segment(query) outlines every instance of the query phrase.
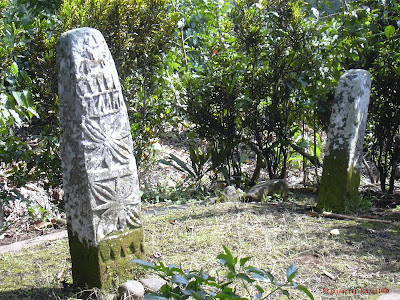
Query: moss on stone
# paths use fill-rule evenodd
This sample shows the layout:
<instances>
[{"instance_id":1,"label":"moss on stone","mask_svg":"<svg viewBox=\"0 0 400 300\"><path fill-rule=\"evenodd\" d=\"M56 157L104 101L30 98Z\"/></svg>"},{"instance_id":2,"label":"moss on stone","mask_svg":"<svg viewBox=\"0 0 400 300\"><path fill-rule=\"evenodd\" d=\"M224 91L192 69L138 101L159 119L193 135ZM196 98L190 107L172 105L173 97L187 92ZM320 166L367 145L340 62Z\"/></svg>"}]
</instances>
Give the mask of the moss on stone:
<instances>
[{"instance_id":1,"label":"moss on stone","mask_svg":"<svg viewBox=\"0 0 400 300\"><path fill-rule=\"evenodd\" d=\"M78 237L69 232L69 242L72 264L72 272L74 285L85 288L97 287L106 290L110 290L122 282L131 279L137 267L130 261L136 258L142 258L144 253L143 238L143 228L136 229L115 233L111 236L107 237L100 242L97 247L91 246L81 242Z\"/></svg>"},{"instance_id":2,"label":"moss on stone","mask_svg":"<svg viewBox=\"0 0 400 300\"><path fill-rule=\"evenodd\" d=\"M346 207L350 206L358 202L359 195L358 190L360 182L360 170L355 169L351 163L349 168L348 153L344 150L336 150L329 152L331 153L324 158L323 170L318 199L318 203L316 208L319 212L323 210L335 212L337 213L345 211Z\"/></svg>"}]
</instances>

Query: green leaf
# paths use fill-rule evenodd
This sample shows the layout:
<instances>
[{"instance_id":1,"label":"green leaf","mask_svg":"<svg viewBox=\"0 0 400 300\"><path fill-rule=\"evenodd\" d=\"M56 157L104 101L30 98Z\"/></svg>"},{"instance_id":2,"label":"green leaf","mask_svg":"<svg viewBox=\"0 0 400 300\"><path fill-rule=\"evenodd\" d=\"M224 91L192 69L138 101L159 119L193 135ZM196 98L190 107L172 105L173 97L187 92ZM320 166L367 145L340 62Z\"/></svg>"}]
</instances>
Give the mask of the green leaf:
<instances>
[{"instance_id":1,"label":"green leaf","mask_svg":"<svg viewBox=\"0 0 400 300\"><path fill-rule=\"evenodd\" d=\"M24 100L23 93L21 92L16 91L12 91L12 95L13 97L16 101L18 105L18 106L22 106L24 102Z\"/></svg>"},{"instance_id":2,"label":"green leaf","mask_svg":"<svg viewBox=\"0 0 400 300\"><path fill-rule=\"evenodd\" d=\"M298 285L297 288L298 290L302 291L307 294L307 295L310 299L314 300L314 298L312 294L306 287L302 285Z\"/></svg>"},{"instance_id":3,"label":"green leaf","mask_svg":"<svg viewBox=\"0 0 400 300\"><path fill-rule=\"evenodd\" d=\"M245 266L243 265L245 265L247 261L248 261L253 257L244 257L246 258L241 258L239 262L240 262L240 266L243 267Z\"/></svg>"},{"instance_id":4,"label":"green leaf","mask_svg":"<svg viewBox=\"0 0 400 300\"><path fill-rule=\"evenodd\" d=\"M239 273L238 275L237 273L237 278L241 279L249 283L253 283L254 279L253 281L247 274L243 273Z\"/></svg>"},{"instance_id":5,"label":"green leaf","mask_svg":"<svg viewBox=\"0 0 400 300\"><path fill-rule=\"evenodd\" d=\"M392 25L388 25L390 26L386 26L384 30L384 33L387 38L389 38L395 34L395 30L396 31L394 26Z\"/></svg>"},{"instance_id":6,"label":"green leaf","mask_svg":"<svg viewBox=\"0 0 400 300\"><path fill-rule=\"evenodd\" d=\"M186 165L185 168L183 168L179 167L179 164L177 165L169 161L162 159L160 160L159 161L159 162L166 165L171 166L180 171L184 173L188 173L190 174L188 175L193 176L194 176L190 170L189 171L189 172L188 171L188 169ZM170 157L171 160L173 158L171 157ZM181 161L181 163L185 163L183 162ZM172 154L170 155L172 156Z\"/></svg>"},{"instance_id":7,"label":"green leaf","mask_svg":"<svg viewBox=\"0 0 400 300\"><path fill-rule=\"evenodd\" d=\"M195 175L192 170L190 170L185 162L184 162L176 156L174 154L170 154L170 159L172 159L174 161L183 169L189 174L193 176L195 176Z\"/></svg>"},{"instance_id":8,"label":"green leaf","mask_svg":"<svg viewBox=\"0 0 400 300\"><path fill-rule=\"evenodd\" d=\"M169 300L169 298L168 297L164 297L160 296L157 294L150 293L146 293L145 297L144 295L144 300Z\"/></svg>"},{"instance_id":9,"label":"green leaf","mask_svg":"<svg viewBox=\"0 0 400 300\"><path fill-rule=\"evenodd\" d=\"M294 263L288 267L287 270L286 274L287 278L287 281L290 282L296 277L297 273L297 268L296 268Z\"/></svg>"},{"instance_id":10,"label":"green leaf","mask_svg":"<svg viewBox=\"0 0 400 300\"><path fill-rule=\"evenodd\" d=\"M300 147L304 149L309 147L310 145L310 143L308 141L304 140L302 141L296 146Z\"/></svg>"},{"instance_id":11,"label":"green leaf","mask_svg":"<svg viewBox=\"0 0 400 300\"><path fill-rule=\"evenodd\" d=\"M262 281L267 281L267 280L272 283L273 283L274 279L274 277L271 273L255 267L252 267L248 269L248 272L251 272L253 278Z\"/></svg>"},{"instance_id":12,"label":"green leaf","mask_svg":"<svg viewBox=\"0 0 400 300\"><path fill-rule=\"evenodd\" d=\"M30 118L32 118L34 116L38 118L39 118L39 116L35 109L31 107L30 106L27 110L28 113Z\"/></svg>"},{"instance_id":13,"label":"green leaf","mask_svg":"<svg viewBox=\"0 0 400 300\"><path fill-rule=\"evenodd\" d=\"M223 247L226 254L227 262L231 263L232 264L236 263L235 262L233 256L229 250L226 246L222 245L222 247Z\"/></svg>"},{"instance_id":14,"label":"green leaf","mask_svg":"<svg viewBox=\"0 0 400 300\"><path fill-rule=\"evenodd\" d=\"M263 288L262 287L258 285L254 285L255 287L258 291L260 296L265 292Z\"/></svg>"},{"instance_id":15,"label":"green leaf","mask_svg":"<svg viewBox=\"0 0 400 300\"><path fill-rule=\"evenodd\" d=\"M173 275L171 279L171 281L175 283L180 284L187 286L189 282L187 279L179 275Z\"/></svg>"},{"instance_id":16,"label":"green leaf","mask_svg":"<svg viewBox=\"0 0 400 300\"><path fill-rule=\"evenodd\" d=\"M32 95L29 91L25 90L22 92L24 99L24 105L27 107L33 107L34 105L34 104L33 100Z\"/></svg>"},{"instance_id":17,"label":"green leaf","mask_svg":"<svg viewBox=\"0 0 400 300\"><path fill-rule=\"evenodd\" d=\"M153 268L154 268L154 264L153 264L150 262L145 261L140 259L137 259L130 261L138 264L144 267Z\"/></svg>"},{"instance_id":18,"label":"green leaf","mask_svg":"<svg viewBox=\"0 0 400 300\"><path fill-rule=\"evenodd\" d=\"M18 74L18 66L16 62L14 62L11 64L11 68L10 71L13 76L17 76Z\"/></svg>"},{"instance_id":19,"label":"green leaf","mask_svg":"<svg viewBox=\"0 0 400 300\"><path fill-rule=\"evenodd\" d=\"M281 289L281 292L286 296L289 298L290 298L289 292L286 290Z\"/></svg>"}]
</instances>

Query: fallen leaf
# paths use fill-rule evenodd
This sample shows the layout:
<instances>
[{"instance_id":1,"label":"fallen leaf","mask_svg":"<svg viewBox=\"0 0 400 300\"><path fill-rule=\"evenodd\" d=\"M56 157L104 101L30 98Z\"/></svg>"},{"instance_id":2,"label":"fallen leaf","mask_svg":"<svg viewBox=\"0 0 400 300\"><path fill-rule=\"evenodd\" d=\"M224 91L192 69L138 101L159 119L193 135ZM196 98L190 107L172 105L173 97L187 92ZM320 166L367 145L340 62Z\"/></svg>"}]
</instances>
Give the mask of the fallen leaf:
<instances>
[{"instance_id":1,"label":"fallen leaf","mask_svg":"<svg viewBox=\"0 0 400 300\"><path fill-rule=\"evenodd\" d=\"M306 216L307 215L314 217L320 217L319 213L313 211L310 211L306 212Z\"/></svg>"}]
</instances>

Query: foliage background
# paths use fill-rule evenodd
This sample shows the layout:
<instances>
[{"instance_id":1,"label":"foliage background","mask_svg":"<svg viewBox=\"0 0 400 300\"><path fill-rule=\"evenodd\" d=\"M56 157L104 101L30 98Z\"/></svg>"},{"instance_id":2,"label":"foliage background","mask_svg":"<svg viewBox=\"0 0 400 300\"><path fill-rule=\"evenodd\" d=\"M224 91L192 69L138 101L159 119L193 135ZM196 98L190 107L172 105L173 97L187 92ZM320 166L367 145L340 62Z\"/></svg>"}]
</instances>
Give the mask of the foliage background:
<instances>
[{"instance_id":1,"label":"foliage background","mask_svg":"<svg viewBox=\"0 0 400 300\"><path fill-rule=\"evenodd\" d=\"M139 169L149 164L152 145L171 128L189 128L188 143L191 156L191 170L198 183L206 173L216 180L245 187L257 182L261 170L266 169L270 178L285 178L290 168L320 165L322 147L321 136L328 125L331 105L337 81L344 71L353 68L363 68L371 72L373 82L365 147L365 156L377 166L382 191L392 193L394 189L395 169L399 161L399 144L396 139L399 129L399 19L399 4L395 1L323 1L239 0L233 1L205 0L55 0L51 1L29 0L1 0L0 5L0 138L0 159L7 171L7 177L18 186L40 178L50 187L61 185L61 170L58 152L58 106L55 58L55 47L61 33L72 28L87 26L98 28L105 37L116 63L128 108ZM252 160L256 168L250 175L244 171L243 163Z\"/></svg>"}]
</instances>

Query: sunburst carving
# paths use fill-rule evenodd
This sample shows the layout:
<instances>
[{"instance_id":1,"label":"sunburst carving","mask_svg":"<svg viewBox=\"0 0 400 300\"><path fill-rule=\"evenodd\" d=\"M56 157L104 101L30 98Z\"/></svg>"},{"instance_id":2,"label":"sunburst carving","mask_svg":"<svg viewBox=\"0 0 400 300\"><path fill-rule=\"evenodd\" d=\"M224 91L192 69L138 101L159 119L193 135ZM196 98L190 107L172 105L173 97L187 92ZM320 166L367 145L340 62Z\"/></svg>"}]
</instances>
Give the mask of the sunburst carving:
<instances>
[{"instance_id":1,"label":"sunburst carving","mask_svg":"<svg viewBox=\"0 0 400 300\"><path fill-rule=\"evenodd\" d=\"M125 164L129 163L130 158L132 154L131 150L124 140L130 136L130 131L124 130L122 129L118 131L110 130L112 132L107 132L103 131L101 127L96 122L89 119L86 119L83 125L84 132L89 139L83 142L83 143L86 148L95 152L95 156L98 160L99 156L105 163L108 168L110 168L114 159L121 164Z\"/></svg>"},{"instance_id":2,"label":"sunburst carving","mask_svg":"<svg viewBox=\"0 0 400 300\"><path fill-rule=\"evenodd\" d=\"M140 216L139 212L140 208L135 198L133 193L127 196L124 195L115 190L105 183L98 182L94 182L91 187L92 192L98 204L93 210L100 213L100 219L109 222L105 220L114 220L115 229L118 230L128 228L139 228L141 225Z\"/></svg>"}]
</instances>

